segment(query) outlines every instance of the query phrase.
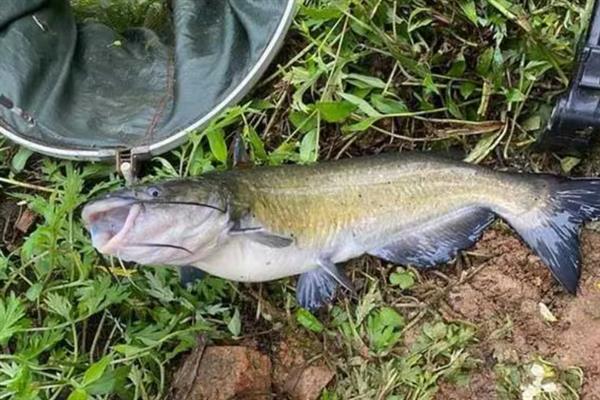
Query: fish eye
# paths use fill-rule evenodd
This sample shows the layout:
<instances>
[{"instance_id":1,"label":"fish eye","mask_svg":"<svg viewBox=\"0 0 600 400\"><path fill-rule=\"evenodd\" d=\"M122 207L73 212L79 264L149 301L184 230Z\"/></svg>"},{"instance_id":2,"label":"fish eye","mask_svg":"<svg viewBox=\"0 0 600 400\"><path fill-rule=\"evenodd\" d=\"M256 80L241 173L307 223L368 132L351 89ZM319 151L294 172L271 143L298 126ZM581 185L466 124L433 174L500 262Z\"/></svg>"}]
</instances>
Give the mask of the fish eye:
<instances>
[{"instance_id":1,"label":"fish eye","mask_svg":"<svg viewBox=\"0 0 600 400\"><path fill-rule=\"evenodd\" d=\"M160 191L158 188L154 187L149 187L147 190L147 192L150 196L155 198L159 196L160 195Z\"/></svg>"}]
</instances>

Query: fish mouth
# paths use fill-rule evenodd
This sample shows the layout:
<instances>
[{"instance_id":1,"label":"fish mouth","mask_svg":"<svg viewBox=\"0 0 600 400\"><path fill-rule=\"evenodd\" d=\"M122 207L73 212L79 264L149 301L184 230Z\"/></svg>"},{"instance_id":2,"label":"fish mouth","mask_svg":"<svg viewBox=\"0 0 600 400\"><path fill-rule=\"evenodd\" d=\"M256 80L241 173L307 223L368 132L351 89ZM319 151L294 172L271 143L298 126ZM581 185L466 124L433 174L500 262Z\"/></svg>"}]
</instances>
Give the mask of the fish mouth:
<instances>
[{"instance_id":1,"label":"fish mouth","mask_svg":"<svg viewBox=\"0 0 600 400\"><path fill-rule=\"evenodd\" d=\"M142 208L138 202L130 199L115 198L98 201L87 205L83 208L82 218L86 227L91 235L93 246L99 251L104 254L114 254L126 236L131 230Z\"/></svg>"}]
</instances>

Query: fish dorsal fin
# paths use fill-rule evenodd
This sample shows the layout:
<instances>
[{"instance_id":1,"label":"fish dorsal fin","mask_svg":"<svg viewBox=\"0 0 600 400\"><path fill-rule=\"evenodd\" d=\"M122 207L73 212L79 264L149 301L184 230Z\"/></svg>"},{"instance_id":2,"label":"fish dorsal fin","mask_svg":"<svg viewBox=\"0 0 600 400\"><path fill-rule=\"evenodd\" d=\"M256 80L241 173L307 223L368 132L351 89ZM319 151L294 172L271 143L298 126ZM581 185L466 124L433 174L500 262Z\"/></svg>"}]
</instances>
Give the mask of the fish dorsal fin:
<instances>
[{"instance_id":1,"label":"fish dorsal fin","mask_svg":"<svg viewBox=\"0 0 600 400\"><path fill-rule=\"evenodd\" d=\"M419 267L428 267L449 261L456 257L458 251L471 247L479 238L483 232L494 220L494 215L490 211L480 208L466 208L436 219L411 232L401 234L401 236L382 247L372 250L367 253L394 263Z\"/></svg>"},{"instance_id":2,"label":"fish dorsal fin","mask_svg":"<svg viewBox=\"0 0 600 400\"><path fill-rule=\"evenodd\" d=\"M232 155L232 167L238 169L252 168L253 166L245 143L242 137L238 131L234 137L231 146L230 151Z\"/></svg>"},{"instance_id":3,"label":"fish dorsal fin","mask_svg":"<svg viewBox=\"0 0 600 400\"><path fill-rule=\"evenodd\" d=\"M228 233L233 236L238 236L242 235L251 240L269 247L278 248L283 248L289 246L293 243L293 239L270 232L261 225L260 223L249 217L249 214L245 214L241 218L234 222L233 226ZM239 132L235 134L230 150L233 156L233 160L232 167L238 169L250 168L254 166L251 161L244 141Z\"/></svg>"}]
</instances>

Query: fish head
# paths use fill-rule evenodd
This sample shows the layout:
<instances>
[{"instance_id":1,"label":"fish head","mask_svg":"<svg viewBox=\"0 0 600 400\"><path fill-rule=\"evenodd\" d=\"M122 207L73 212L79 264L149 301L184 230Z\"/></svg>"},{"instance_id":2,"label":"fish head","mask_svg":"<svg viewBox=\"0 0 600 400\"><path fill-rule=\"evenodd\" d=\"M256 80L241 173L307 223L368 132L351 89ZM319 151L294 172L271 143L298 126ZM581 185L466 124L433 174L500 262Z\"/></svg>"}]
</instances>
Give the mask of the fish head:
<instances>
[{"instance_id":1,"label":"fish head","mask_svg":"<svg viewBox=\"0 0 600 400\"><path fill-rule=\"evenodd\" d=\"M115 191L86 204L82 213L82 219L91 236L93 246L102 254L116 256L123 260L145 264L185 265L198 260L215 246L228 227L229 221L227 199L223 188L204 180L176 180L154 185L142 186Z\"/></svg>"}]
</instances>

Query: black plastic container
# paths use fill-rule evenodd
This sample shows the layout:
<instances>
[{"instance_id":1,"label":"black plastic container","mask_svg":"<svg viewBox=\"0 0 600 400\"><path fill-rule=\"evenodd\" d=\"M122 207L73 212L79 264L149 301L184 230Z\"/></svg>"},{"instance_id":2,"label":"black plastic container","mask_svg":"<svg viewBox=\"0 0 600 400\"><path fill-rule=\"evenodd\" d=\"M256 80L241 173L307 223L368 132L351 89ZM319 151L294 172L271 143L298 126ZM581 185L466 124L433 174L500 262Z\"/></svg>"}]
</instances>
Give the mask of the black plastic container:
<instances>
[{"instance_id":1,"label":"black plastic container","mask_svg":"<svg viewBox=\"0 0 600 400\"><path fill-rule=\"evenodd\" d=\"M576 68L568 90L558 101L552 113L545 130L538 139L538 144L540 149L564 154L579 155L583 153L589 148L592 138L600 132L600 0L596 0L590 22L586 39L580 47Z\"/></svg>"}]
</instances>

